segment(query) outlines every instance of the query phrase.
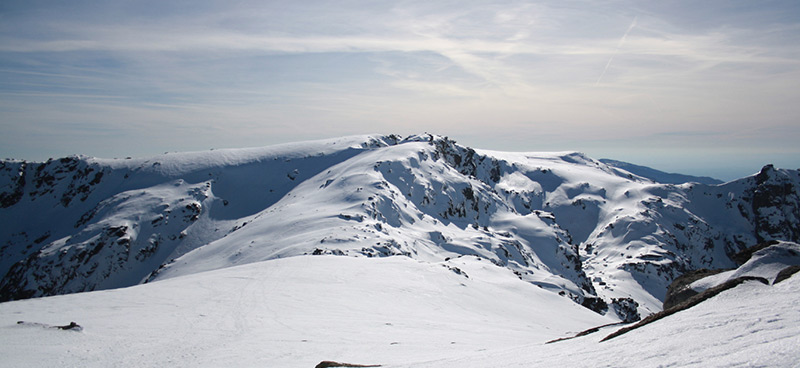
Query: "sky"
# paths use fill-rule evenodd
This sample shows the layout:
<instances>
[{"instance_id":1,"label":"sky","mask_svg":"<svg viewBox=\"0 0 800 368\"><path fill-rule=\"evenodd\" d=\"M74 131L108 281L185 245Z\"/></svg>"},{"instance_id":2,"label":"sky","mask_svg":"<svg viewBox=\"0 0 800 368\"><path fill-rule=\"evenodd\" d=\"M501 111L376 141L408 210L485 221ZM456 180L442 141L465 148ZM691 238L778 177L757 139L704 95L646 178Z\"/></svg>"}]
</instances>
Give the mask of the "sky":
<instances>
[{"instance_id":1,"label":"sky","mask_svg":"<svg viewBox=\"0 0 800 368\"><path fill-rule=\"evenodd\" d=\"M0 157L35 160L78 154L107 158L150 156L167 152L249 147L360 134L416 134L425 132L444 135L469 147L505 151L581 151L595 158L610 158L670 171L729 180L756 173L765 163L796 170L800 164L800 1L686 1L568 1L316 1L152 0L74 1L5 0L0 3Z\"/></svg>"}]
</instances>

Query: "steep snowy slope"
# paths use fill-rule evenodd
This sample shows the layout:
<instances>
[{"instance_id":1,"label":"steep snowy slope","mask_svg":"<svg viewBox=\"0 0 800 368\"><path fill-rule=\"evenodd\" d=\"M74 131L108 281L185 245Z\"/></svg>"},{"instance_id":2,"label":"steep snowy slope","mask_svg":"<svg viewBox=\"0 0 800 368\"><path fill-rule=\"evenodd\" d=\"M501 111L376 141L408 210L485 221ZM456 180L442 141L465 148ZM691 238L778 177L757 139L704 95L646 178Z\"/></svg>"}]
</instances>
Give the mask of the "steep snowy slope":
<instances>
[{"instance_id":1,"label":"steep snowy slope","mask_svg":"<svg viewBox=\"0 0 800 368\"><path fill-rule=\"evenodd\" d=\"M512 153L474 150L439 136L423 135L404 138L393 136L364 136L259 149L166 155L142 160L105 160L76 157L42 163L4 162L0 168L0 222L11 225L0 230L0 299L5 300L113 288L267 260L303 255L328 254L362 257L404 256L425 262L446 264L455 272L462 272L454 262L470 257L508 269L521 279L612 317L629 320L660 310L667 285L679 274L696 268L733 268L732 254L764 240L800 241L800 172L766 166L758 175L719 185L689 184L659 184L576 153Z\"/></svg>"},{"instance_id":2,"label":"steep snowy slope","mask_svg":"<svg viewBox=\"0 0 800 368\"><path fill-rule=\"evenodd\" d=\"M717 186L697 184L669 185L652 185L640 187L635 195L630 192L624 195L636 199L626 203L621 198L616 201L614 212L606 219L606 225L600 224L582 247L585 271L602 284L597 287L598 295L609 297L620 294L619 290L626 290L640 306L645 305L648 313L659 309L658 303L663 301L669 281L687 271L702 268L716 269L737 267L731 257L738 251L766 240L780 239L798 242L798 221L800 214L800 175L796 170L776 170L769 164L757 175Z\"/></svg>"},{"instance_id":3,"label":"steep snowy slope","mask_svg":"<svg viewBox=\"0 0 800 368\"><path fill-rule=\"evenodd\" d=\"M148 159L107 160L82 157L72 157L40 163L15 161L0 163L0 220L4 225L0 230L0 274L6 275L0 283L0 300L14 299L134 285L145 280L147 276L165 262L222 236L231 223L267 208L279 200L296 185L332 165L350 158L373 145L387 145L367 136L286 145L259 149L246 149L164 155Z\"/></svg>"},{"instance_id":4,"label":"steep snowy slope","mask_svg":"<svg viewBox=\"0 0 800 368\"><path fill-rule=\"evenodd\" d=\"M185 255L160 271L156 279L267 259L308 254L329 254L367 256L404 255L432 263L462 256L477 256L509 268L525 280L562 293L569 293L580 302L591 284L581 270L576 247L569 243L569 235L544 213L519 213L494 191L492 179L483 180L458 171L458 164L449 164L437 145L412 139L401 145L367 152L337 165L298 185L274 206L235 225L229 235ZM470 154L453 153L453 157L465 157Z\"/></svg>"}]
</instances>

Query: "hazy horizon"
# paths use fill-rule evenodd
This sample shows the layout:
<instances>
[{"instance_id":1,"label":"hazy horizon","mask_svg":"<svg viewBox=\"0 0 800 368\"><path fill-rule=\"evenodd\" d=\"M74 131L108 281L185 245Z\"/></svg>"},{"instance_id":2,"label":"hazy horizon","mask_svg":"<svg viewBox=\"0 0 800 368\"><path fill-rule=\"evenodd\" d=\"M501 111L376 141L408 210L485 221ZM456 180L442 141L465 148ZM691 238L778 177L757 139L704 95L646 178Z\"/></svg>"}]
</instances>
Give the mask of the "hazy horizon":
<instances>
[{"instance_id":1,"label":"hazy horizon","mask_svg":"<svg viewBox=\"0 0 800 368\"><path fill-rule=\"evenodd\" d=\"M506 151L581 151L592 157L616 159L665 171L729 180L753 174L766 164L793 169L800 167L800 88L800 3L792 1L682 1L508 1L364 2L360 1L244 2L199 1L185 2L129 1L102 2L4 1L0 7L0 157L39 160L77 154L110 158L153 156L165 152L251 147L360 134L442 134L473 148Z\"/></svg>"}]
</instances>

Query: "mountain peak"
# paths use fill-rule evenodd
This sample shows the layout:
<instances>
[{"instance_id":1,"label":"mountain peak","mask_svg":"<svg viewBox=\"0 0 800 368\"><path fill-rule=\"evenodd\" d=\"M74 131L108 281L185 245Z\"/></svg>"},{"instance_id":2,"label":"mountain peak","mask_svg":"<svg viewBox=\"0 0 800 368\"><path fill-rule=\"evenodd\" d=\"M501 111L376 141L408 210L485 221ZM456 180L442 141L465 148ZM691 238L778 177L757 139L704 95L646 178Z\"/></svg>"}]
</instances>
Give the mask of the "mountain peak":
<instances>
[{"instance_id":1,"label":"mountain peak","mask_svg":"<svg viewBox=\"0 0 800 368\"><path fill-rule=\"evenodd\" d=\"M645 175L602 163L578 152L524 153L485 151L462 146L445 136L423 134L404 137L396 135L368 135L247 149L167 154L150 158L115 160L74 157L40 163L9 161L0 163L0 221L7 225L0 232L0 297L5 300L119 287L278 258L320 254L366 257L403 256L457 270L453 260L471 257L597 311L624 320L659 310L669 281L690 269L731 267L731 255L763 239L797 241L800 234L778 228L797 228L795 206L798 172L784 169L779 187L748 178L720 185L670 185L644 180ZM775 176L766 168L764 176Z\"/></svg>"}]
</instances>

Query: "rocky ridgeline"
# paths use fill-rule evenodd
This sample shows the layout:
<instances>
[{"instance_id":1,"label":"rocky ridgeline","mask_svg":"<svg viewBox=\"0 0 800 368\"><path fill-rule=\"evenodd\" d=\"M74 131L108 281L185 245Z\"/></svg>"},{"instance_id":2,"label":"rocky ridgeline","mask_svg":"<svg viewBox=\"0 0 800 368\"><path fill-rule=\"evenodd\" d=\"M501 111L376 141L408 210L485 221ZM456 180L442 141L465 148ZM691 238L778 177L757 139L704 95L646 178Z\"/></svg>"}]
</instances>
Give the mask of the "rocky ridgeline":
<instances>
[{"instance_id":1,"label":"rocky ridgeline","mask_svg":"<svg viewBox=\"0 0 800 368\"><path fill-rule=\"evenodd\" d=\"M0 232L0 301L128 286L154 279L165 269L176 268L191 250L229 244L240 246L260 240L271 247L282 242L276 235L252 233L253 241L245 241L258 221L270 221L270 215L332 189L354 199L319 226L332 226L330 234L316 235L315 242L299 243L289 252L281 249L264 253L243 249L228 255L233 266L238 258L254 261L280 256L323 254L421 257L431 253L441 262L454 257L475 256L509 269L523 279L562 294L600 313L611 313L628 322L658 310L671 281L689 270L735 267L733 256L753 244L771 240L800 241L800 172L766 166L756 175L724 184L659 184L576 153L529 155L477 151L440 136L421 135L404 138L398 136L368 137L359 144L333 148L333 143L320 143L319 153L271 153L236 161L237 151L211 152L190 160L166 156L145 160L98 160L85 157L72 157L40 163L17 161L0 162L0 219L5 225Z\"/></svg>"}]
</instances>

